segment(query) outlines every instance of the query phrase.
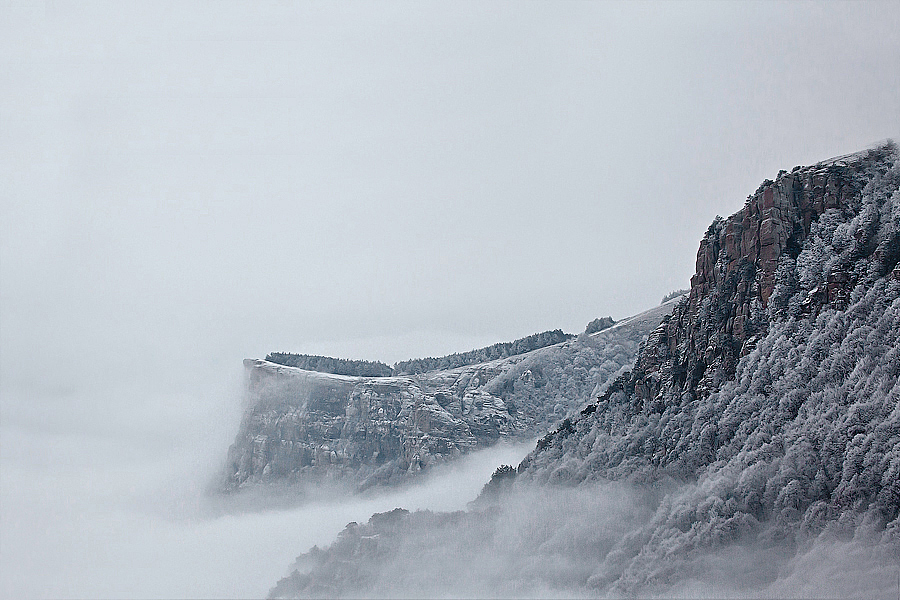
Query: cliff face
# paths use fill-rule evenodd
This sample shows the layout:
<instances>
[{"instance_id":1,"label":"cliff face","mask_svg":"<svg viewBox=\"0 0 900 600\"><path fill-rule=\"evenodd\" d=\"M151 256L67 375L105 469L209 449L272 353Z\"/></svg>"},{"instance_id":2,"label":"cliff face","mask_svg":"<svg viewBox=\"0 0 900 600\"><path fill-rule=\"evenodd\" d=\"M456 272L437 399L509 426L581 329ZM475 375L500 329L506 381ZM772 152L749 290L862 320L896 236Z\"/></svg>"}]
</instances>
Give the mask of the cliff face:
<instances>
[{"instance_id":1,"label":"cliff face","mask_svg":"<svg viewBox=\"0 0 900 600\"><path fill-rule=\"evenodd\" d=\"M354 377L305 370L254 359L246 360L249 405L237 438L229 451L225 488L232 489L249 484L299 481L319 478L342 479L361 487L394 483L431 466L504 440L531 440L589 399L591 392L632 361L643 338L673 309L673 301L604 330L534 351L454 369L394 377Z\"/></svg>"},{"instance_id":2,"label":"cliff face","mask_svg":"<svg viewBox=\"0 0 900 600\"><path fill-rule=\"evenodd\" d=\"M238 439L229 451L230 473L228 483L233 487L249 482L268 482L308 477L355 478L366 484L396 479L403 474L416 472L434 462L458 456L480 445L488 445L503 437L515 436L521 428L500 398L478 393L476 382L480 372L469 372L453 380L419 382L403 377L364 378L333 375L282 366L260 360L246 360L250 381L249 390L253 405L246 416Z\"/></svg>"},{"instance_id":3,"label":"cliff face","mask_svg":"<svg viewBox=\"0 0 900 600\"><path fill-rule=\"evenodd\" d=\"M618 379L604 394L543 439L518 468L519 483L554 482L579 485L611 480L665 487L673 482L686 486L666 496L654 515L600 562L586 583L622 594L668 585L691 568L691 552L738 543L782 548L789 556L820 539L859 537L890 554L900 548L900 193L900 166L895 145L888 146L796 170L762 186L741 211L727 220L716 219L701 242L691 293L650 336L631 373ZM653 573L667 559L665 576Z\"/></svg>"},{"instance_id":4,"label":"cliff face","mask_svg":"<svg viewBox=\"0 0 900 600\"><path fill-rule=\"evenodd\" d=\"M727 219L716 218L701 240L689 297L653 335L646 351L639 357L631 379L625 384L639 405L652 404L652 411L660 412L667 401L688 402L706 396L735 375L737 364L767 334L770 320L786 317L789 300L803 287L802 309L807 313L818 313L824 306L846 309L851 290L860 282L859 261L871 262L875 272L882 276L894 269L900 256L896 232L876 240L874 220L857 230L854 253L842 262L829 265L821 280L800 282L797 261L815 223L829 210L847 222L862 209L861 192L879 170L885 173L890 152L884 149L832 159L810 167L780 172L775 181L767 180L748 198L743 209Z\"/></svg>"},{"instance_id":5,"label":"cliff face","mask_svg":"<svg viewBox=\"0 0 900 600\"><path fill-rule=\"evenodd\" d=\"M348 529L330 548L301 556L298 570L273 589L274 596L381 594L538 595L814 597L827 596L885 597L896 592L896 562L900 552L900 165L896 146L891 145L798 169L765 182L735 216L715 219L700 244L690 295L651 333L630 371L610 383L591 403L562 421L512 473L506 470L488 509L445 515L426 513L401 514ZM461 583L443 578L450 555L472 557L455 567L468 575Z\"/></svg>"}]
</instances>

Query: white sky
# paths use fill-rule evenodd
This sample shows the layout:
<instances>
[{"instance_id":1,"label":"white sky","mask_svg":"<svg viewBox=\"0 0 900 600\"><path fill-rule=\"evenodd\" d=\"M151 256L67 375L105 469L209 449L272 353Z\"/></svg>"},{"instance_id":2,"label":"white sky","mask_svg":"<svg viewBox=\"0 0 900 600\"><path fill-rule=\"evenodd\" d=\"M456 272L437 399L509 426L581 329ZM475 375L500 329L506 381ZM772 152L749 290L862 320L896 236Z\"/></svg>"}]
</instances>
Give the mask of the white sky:
<instances>
[{"instance_id":1,"label":"white sky","mask_svg":"<svg viewBox=\"0 0 900 600\"><path fill-rule=\"evenodd\" d=\"M208 365L206 376L240 368L240 359L285 350L386 361L443 354L558 327L576 333L597 316L624 317L655 305L666 292L688 285L699 239L714 216L732 214L761 181L780 170L857 150L900 132L900 3L398 3L180 3L3 3L0 9L0 207L0 370L3 390L105 387L111 379L177 387L196 380L195 365Z\"/></svg>"}]
</instances>

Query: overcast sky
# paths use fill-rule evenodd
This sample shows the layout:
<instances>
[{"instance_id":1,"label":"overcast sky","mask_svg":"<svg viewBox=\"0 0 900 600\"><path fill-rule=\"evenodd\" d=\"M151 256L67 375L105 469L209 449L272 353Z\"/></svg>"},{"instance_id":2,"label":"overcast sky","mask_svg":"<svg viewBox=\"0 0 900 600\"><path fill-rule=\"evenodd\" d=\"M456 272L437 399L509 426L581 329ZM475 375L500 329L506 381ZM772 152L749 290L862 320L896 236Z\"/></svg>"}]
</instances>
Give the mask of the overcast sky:
<instances>
[{"instance_id":1,"label":"overcast sky","mask_svg":"<svg viewBox=\"0 0 900 600\"><path fill-rule=\"evenodd\" d=\"M105 386L110 379L159 383L159 373L168 373L176 386L192 379L187 364L239 370L240 359L285 350L387 361L462 350L558 327L577 333L595 316L625 317L658 303L664 293L688 285L700 236L714 217L735 212L766 176L900 135L900 3L577 3L356 2L170 3L4 2L0 11L0 203L0 371L4 391Z\"/></svg>"}]
</instances>

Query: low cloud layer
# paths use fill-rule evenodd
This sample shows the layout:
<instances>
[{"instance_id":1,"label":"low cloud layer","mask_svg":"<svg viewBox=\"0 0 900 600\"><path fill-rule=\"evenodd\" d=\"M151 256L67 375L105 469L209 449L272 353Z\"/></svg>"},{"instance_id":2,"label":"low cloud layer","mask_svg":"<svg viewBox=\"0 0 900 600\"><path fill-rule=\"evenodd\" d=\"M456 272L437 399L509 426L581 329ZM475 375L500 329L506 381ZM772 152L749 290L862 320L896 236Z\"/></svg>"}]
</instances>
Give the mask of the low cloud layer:
<instances>
[{"instance_id":1,"label":"low cloud layer","mask_svg":"<svg viewBox=\"0 0 900 600\"><path fill-rule=\"evenodd\" d=\"M575 488L517 486L503 497L501 504L454 513L394 512L373 516L366 525L350 524L326 551L315 550L298 558L292 575L281 581L272 593L277 597L663 597L807 598L812 597L895 598L900 567L897 558L900 545L875 529L862 527L849 537L831 529L798 545L773 539L774 526L765 527L755 536L735 543L699 544L689 549L673 546L671 555L656 552L641 562L640 542L651 536L650 544L666 545L667 531L652 524L661 496L691 497L694 486L649 491L611 482Z\"/></svg>"}]
</instances>

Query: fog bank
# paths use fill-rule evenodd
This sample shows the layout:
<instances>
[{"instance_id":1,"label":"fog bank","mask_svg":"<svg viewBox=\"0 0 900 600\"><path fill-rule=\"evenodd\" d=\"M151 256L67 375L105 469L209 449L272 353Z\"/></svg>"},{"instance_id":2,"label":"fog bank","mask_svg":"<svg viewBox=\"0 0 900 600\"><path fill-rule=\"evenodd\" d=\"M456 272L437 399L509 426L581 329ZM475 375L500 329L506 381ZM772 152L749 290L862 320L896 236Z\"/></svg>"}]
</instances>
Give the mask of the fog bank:
<instances>
[{"instance_id":1,"label":"fog bank","mask_svg":"<svg viewBox=\"0 0 900 600\"><path fill-rule=\"evenodd\" d=\"M224 451L237 425L240 389L237 385L217 403L188 395L120 398L76 395L30 398L31 409L5 413L0 438L0 517L3 526L0 541L0 596L11 598L134 598L263 597L297 555L315 544L326 545L351 521L366 521L372 513L403 506L411 509L458 510L474 498L493 470L502 463L517 463L533 445L499 446L461 460L402 490L386 490L363 497L322 498L308 504L257 502L251 497L206 497L207 486L224 459ZM129 409L98 411L96 406L113 407L117 398ZM73 408L87 403L93 408L87 413Z\"/></svg>"},{"instance_id":2,"label":"fog bank","mask_svg":"<svg viewBox=\"0 0 900 600\"><path fill-rule=\"evenodd\" d=\"M460 597L483 598L523 597L756 598L896 598L899 570L897 541L873 528L862 527L850 535L832 528L797 545L777 538L774 524L769 523L741 541L723 540L716 544L698 544L688 549L676 548L666 539L670 532L652 521L663 507L659 500L692 496L697 485L638 487L610 482L577 487L516 485L497 505L472 509L465 513L399 512L374 517L364 526L350 526L324 551L299 556L292 575L280 581L273 591L275 597L359 597L384 598Z\"/></svg>"}]
</instances>

